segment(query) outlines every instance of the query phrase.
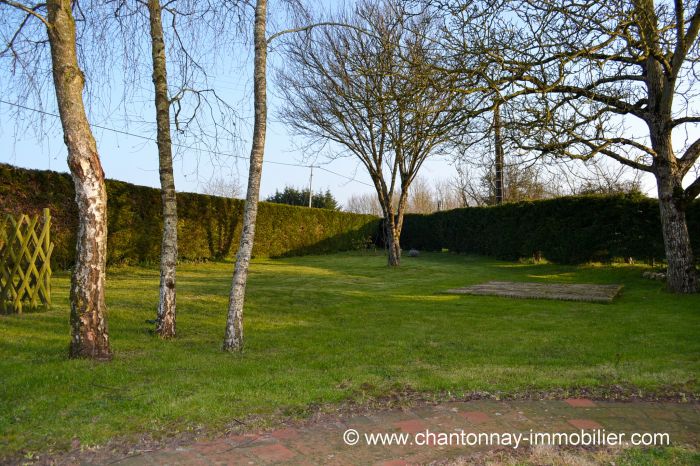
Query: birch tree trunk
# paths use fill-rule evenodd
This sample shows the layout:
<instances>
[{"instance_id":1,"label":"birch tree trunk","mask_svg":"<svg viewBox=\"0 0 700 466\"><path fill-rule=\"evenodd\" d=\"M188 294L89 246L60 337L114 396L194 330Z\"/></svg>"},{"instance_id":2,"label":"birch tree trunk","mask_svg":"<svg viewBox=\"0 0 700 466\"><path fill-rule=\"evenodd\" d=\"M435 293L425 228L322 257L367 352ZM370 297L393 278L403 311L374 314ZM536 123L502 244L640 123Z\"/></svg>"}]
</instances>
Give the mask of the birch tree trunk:
<instances>
[{"instance_id":1,"label":"birch tree trunk","mask_svg":"<svg viewBox=\"0 0 700 466\"><path fill-rule=\"evenodd\" d=\"M160 0L148 0L153 68L152 78L155 90L155 99L157 130L157 139L162 203L163 225L160 270L160 292L156 323L156 332L163 338L176 337L176 273L177 251L177 203L173 171L172 148L170 130L170 104L168 94L165 48Z\"/></svg>"},{"instance_id":2,"label":"birch tree trunk","mask_svg":"<svg viewBox=\"0 0 700 466\"><path fill-rule=\"evenodd\" d=\"M228 313L225 336L223 346L223 351L243 351L243 310L248 270L253 248L261 177L266 135L266 117L267 113L266 96L266 61L267 49L266 26L266 0L257 0L255 9L254 34L254 124L248 183L242 231L237 254L229 301Z\"/></svg>"},{"instance_id":3,"label":"birch tree trunk","mask_svg":"<svg viewBox=\"0 0 700 466\"><path fill-rule=\"evenodd\" d=\"M48 14L48 35L51 49L52 71L58 107L68 153L68 163L74 184L79 217L79 226L77 236L76 261L72 276L70 293L71 303L71 339L69 353L72 358L82 357L103 360L111 359L106 315L105 292L107 237L107 196L103 173L96 145L86 114L83 100L84 76L78 64L76 49L76 30L70 0L49 0L47 4Z\"/></svg>"}]
</instances>

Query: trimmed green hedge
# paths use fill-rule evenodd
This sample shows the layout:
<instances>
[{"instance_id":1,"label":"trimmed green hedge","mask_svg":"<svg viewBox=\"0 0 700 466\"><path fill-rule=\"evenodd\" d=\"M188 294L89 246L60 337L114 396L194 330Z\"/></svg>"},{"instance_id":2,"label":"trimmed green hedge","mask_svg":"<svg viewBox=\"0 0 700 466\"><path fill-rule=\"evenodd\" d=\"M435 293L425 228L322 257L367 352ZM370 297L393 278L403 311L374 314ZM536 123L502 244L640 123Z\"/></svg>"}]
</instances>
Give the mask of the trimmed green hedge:
<instances>
[{"instance_id":1,"label":"trimmed green hedge","mask_svg":"<svg viewBox=\"0 0 700 466\"><path fill-rule=\"evenodd\" d=\"M663 259L664 253L657 200L634 195L565 197L550 200L504 204L499 206L456 209L427 215L406 214L401 241L403 249L438 250L445 248L451 251L491 256L511 260L531 256L538 250L548 260L564 263L580 263L630 257L642 260ZM259 206L254 255L273 257L325 253L365 247L370 239L378 237L380 220L372 216L262 202ZM69 175L48 171L25 170L0 163L0 213L41 213L42 208L49 207L52 215L53 262L60 267L68 267L74 261L77 220L73 185ZM162 225L160 191L155 189L108 179L109 263L157 262L159 257ZM187 260L203 260L229 258L235 254L241 227L244 201L190 193L178 193L180 258ZM700 201L695 201L688 210L688 224L696 258L700 260Z\"/></svg>"},{"instance_id":2,"label":"trimmed green hedge","mask_svg":"<svg viewBox=\"0 0 700 466\"><path fill-rule=\"evenodd\" d=\"M548 200L504 204L500 206L464 208L424 215L412 214L406 215L401 240L403 249L440 250L445 247L451 251L491 256L510 260L532 256L537 250L548 260L563 263L579 263L631 257L642 260L661 259L665 257L657 200L637 195L618 195L614 196L585 196L565 197ZM696 258L700 255L700 202L695 201L688 210L688 224Z\"/></svg>"},{"instance_id":3,"label":"trimmed green hedge","mask_svg":"<svg viewBox=\"0 0 700 466\"><path fill-rule=\"evenodd\" d=\"M290 206L262 202L259 206L253 255L272 257L334 252L364 247L376 233L380 220L374 216L354 214L322 209ZM74 201L74 187L69 175L50 171L28 170L0 163L0 213L22 213L35 214L49 206L52 216L52 239L54 243L53 261L60 267L66 267L73 263L75 252L75 236L77 229L77 211ZM108 259L109 263L157 262L159 258L162 226L160 190L112 180L108 180ZM191 260L221 259L234 256L240 235L244 201L190 193L178 193L178 217L179 254L182 259Z\"/></svg>"}]
</instances>

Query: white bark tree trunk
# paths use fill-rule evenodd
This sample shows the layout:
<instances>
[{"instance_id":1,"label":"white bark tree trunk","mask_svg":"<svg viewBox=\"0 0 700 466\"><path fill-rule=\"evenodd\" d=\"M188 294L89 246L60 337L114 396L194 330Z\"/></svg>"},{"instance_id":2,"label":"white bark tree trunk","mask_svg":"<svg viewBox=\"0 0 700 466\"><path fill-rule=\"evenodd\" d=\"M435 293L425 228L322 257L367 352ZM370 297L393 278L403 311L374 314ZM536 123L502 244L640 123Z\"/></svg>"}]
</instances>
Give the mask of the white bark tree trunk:
<instances>
[{"instance_id":1,"label":"white bark tree trunk","mask_svg":"<svg viewBox=\"0 0 700 466\"><path fill-rule=\"evenodd\" d=\"M107 196L103 173L95 141L86 115L82 94L84 86L84 76L78 64L76 49L76 30L70 0L49 0L47 4L48 14L48 35L51 49L52 71L58 107L68 153L68 163L74 184L79 217L77 240L76 263L72 275L70 295L71 301L71 339L69 353L72 358L84 357L100 360L111 359L106 313L105 294L107 239Z\"/></svg>"},{"instance_id":2,"label":"white bark tree trunk","mask_svg":"<svg viewBox=\"0 0 700 466\"><path fill-rule=\"evenodd\" d=\"M168 94L166 58L162 22L162 14L160 0L148 0L153 67L152 78L155 90L155 99L157 130L157 139L162 202L163 225L160 268L160 290L155 331L163 338L171 338L176 336L176 280L177 248L177 204L173 170L171 134L170 133L170 104Z\"/></svg>"},{"instance_id":3,"label":"white bark tree trunk","mask_svg":"<svg viewBox=\"0 0 700 466\"><path fill-rule=\"evenodd\" d=\"M266 62L267 48L266 25L266 0L257 0L255 9L254 32L254 107L255 111L252 147L251 151L248 183L242 230L236 261L229 301L228 313L225 336L223 346L223 351L243 351L243 310L248 271L253 248L261 178L266 135L266 118L267 114L266 95Z\"/></svg>"}]
</instances>

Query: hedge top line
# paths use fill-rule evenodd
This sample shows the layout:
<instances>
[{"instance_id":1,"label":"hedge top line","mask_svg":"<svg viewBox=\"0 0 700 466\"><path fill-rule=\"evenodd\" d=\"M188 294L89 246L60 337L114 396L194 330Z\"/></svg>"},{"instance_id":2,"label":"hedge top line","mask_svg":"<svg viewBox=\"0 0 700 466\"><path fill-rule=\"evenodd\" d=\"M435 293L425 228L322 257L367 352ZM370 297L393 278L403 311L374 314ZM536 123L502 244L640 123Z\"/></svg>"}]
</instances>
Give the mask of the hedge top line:
<instances>
[{"instance_id":1,"label":"hedge top line","mask_svg":"<svg viewBox=\"0 0 700 466\"><path fill-rule=\"evenodd\" d=\"M70 173L57 171L49 169L45 170L21 167L5 163L0 162L0 179L4 178L7 170L12 171L18 174L22 172L30 174L53 175L63 177L70 179ZM160 192L160 188L151 186L138 184L116 179L106 178L104 182L114 185L122 185L140 189L154 190ZM178 195L185 195L198 196L230 200L244 202L245 200L241 198L223 196L187 191L176 190ZM309 206L301 206L260 200L259 204L270 204L294 208L304 209L308 210ZM363 214L313 207L314 210L324 210L343 213L351 215L357 215L375 218L380 218L372 214Z\"/></svg>"},{"instance_id":2,"label":"hedge top line","mask_svg":"<svg viewBox=\"0 0 700 466\"><path fill-rule=\"evenodd\" d=\"M10 170L16 172L23 172L39 174L50 174L70 179L70 173L47 169L45 170L21 167L1 162L0 163L0 180L4 178L5 170ZM177 190L177 195L184 195L199 196L243 202L246 202L243 198L229 197L189 191L183 191ZM105 183L116 185L118 184L133 187L139 189L145 189L154 190L160 192L160 188L151 186L138 184L116 179L106 178ZM272 202L268 201L260 200L258 204L269 204L294 208L304 209L308 210L309 206L302 206ZM371 214L363 214L313 207L314 210L321 210L344 213L344 214L366 216L374 219L381 218ZM314 168L320 168L315 165Z\"/></svg>"},{"instance_id":3,"label":"hedge top line","mask_svg":"<svg viewBox=\"0 0 700 466\"><path fill-rule=\"evenodd\" d=\"M536 205L545 205L548 203L558 203L563 200L572 201L608 200L615 199L637 201L647 201L658 202L657 198L651 197L641 193L630 193L608 194L590 193L592 194L565 195L551 198L531 200L523 200L491 205L475 206L460 207L427 213L409 213L405 215L418 216L428 216L442 214L457 211L482 210L493 210L518 208ZM700 202L700 200L696 200L693 202Z\"/></svg>"},{"instance_id":4,"label":"hedge top line","mask_svg":"<svg viewBox=\"0 0 700 466\"><path fill-rule=\"evenodd\" d=\"M587 195L571 196L535 201L527 201L484 207L468 207L426 214L410 214L406 216L402 239L402 247L429 250L448 249L452 251L491 256L511 260L525 257L542 256L555 262L574 263L611 260L616 258L663 259L665 252L661 228L658 200L638 194L620 194L616 195ZM687 223L693 247L698 251L700 236L700 201L695 201L687 207Z\"/></svg>"}]
</instances>

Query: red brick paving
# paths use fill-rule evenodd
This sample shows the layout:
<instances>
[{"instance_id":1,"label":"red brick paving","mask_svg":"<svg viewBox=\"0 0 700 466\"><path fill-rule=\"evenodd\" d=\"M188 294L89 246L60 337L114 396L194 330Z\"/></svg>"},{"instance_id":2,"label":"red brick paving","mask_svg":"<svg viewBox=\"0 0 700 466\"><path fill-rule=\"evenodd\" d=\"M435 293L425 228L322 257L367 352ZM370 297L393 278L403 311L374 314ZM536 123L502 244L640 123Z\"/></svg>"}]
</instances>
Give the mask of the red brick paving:
<instances>
[{"instance_id":1,"label":"red brick paving","mask_svg":"<svg viewBox=\"0 0 700 466\"><path fill-rule=\"evenodd\" d=\"M205 442L199 443L197 449L198 453L206 455L213 454L217 454L231 449L231 447L228 443L221 441L216 441L212 442Z\"/></svg>"},{"instance_id":2,"label":"red brick paving","mask_svg":"<svg viewBox=\"0 0 700 466\"><path fill-rule=\"evenodd\" d=\"M586 430L595 429L602 429L603 427L602 425L592 420L588 419L572 419L568 420L569 424L570 424L578 429Z\"/></svg>"},{"instance_id":3,"label":"red brick paving","mask_svg":"<svg viewBox=\"0 0 700 466\"><path fill-rule=\"evenodd\" d=\"M147 452L124 458L112 458L111 463L138 466L157 464L250 465L288 464L329 465L365 464L392 466L427 463L486 450L489 446L421 445L412 441L407 445L378 446L366 444L364 433L410 434L410 440L418 440L415 436L427 430L436 434L464 433L528 433L531 429L535 432L573 432L577 430L604 429L608 432L668 432L674 445L700 445L700 404L640 402L594 402L584 399L569 399L564 402L555 400L537 401L479 401L446 403L435 405L423 405L414 409L377 411L361 416L345 416L320 421L302 428L286 427L271 431L228 436L169 449ZM356 445L345 445L343 435L348 428L357 430L360 439ZM86 465L90 461L79 461Z\"/></svg>"},{"instance_id":4,"label":"red brick paving","mask_svg":"<svg viewBox=\"0 0 700 466\"><path fill-rule=\"evenodd\" d=\"M263 460L270 462L279 462L289 460L298 455L281 444L271 444L252 448L248 451L251 455L256 456Z\"/></svg>"},{"instance_id":5,"label":"red brick paving","mask_svg":"<svg viewBox=\"0 0 700 466\"><path fill-rule=\"evenodd\" d=\"M483 412L477 411L468 411L460 413L460 414L472 423L476 424L480 424L488 421L491 419L489 415Z\"/></svg>"},{"instance_id":6,"label":"red brick paving","mask_svg":"<svg viewBox=\"0 0 700 466\"><path fill-rule=\"evenodd\" d=\"M596 405L592 400L586 399L566 399L565 402L571 406L574 407L581 407L583 408L596 407Z\"/></svg>"},{"instance_id":7,"label":"red brick paving","mask_svg":"<svg viewBox=\"0 0 700 466\"><path fill-rule=\"evenodd\" d=\"M426 423L421 420L417 419L410 419L412 420L401 421L394 423L394 426L399 429L403 432L414 434L419 432L423 432L429 427Z\"/></svg>"},{"instance_id":8,"label":"red brick paving","mask_svg":"<svg viewBox=\"0 0 700 466\"><path fill-rule=\"evenodd\" d=\"M286 429L281 429L271 432L270 435L275 438L281 440L286 440L296 438L300 435L296 429L288 428L284 428Z\"/></svg>"}]
</instances>

